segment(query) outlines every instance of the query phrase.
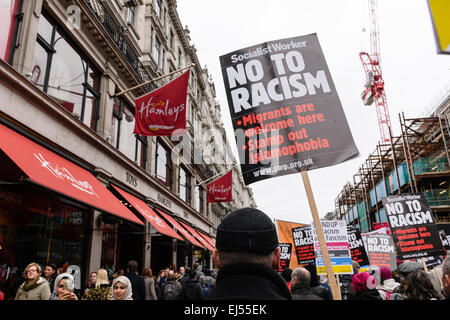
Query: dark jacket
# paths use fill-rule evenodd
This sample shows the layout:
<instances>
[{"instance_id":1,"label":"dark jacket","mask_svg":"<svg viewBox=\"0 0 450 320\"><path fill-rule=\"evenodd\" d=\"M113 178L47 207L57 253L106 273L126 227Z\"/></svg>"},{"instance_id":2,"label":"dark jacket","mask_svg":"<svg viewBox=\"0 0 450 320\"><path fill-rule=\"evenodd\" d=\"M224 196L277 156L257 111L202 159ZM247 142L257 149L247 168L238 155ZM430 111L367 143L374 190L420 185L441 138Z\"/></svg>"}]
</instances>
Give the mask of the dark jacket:
<instances>
[{"instance_id":1,"label":"dark jacket","mask_svg":"<svg viewBox=\"0 0 450 320\"><path fill-rule=\"evenodd\" d=\"M224 266L219 270L217 278L215 290L208 296L208 300L226 300L230 299L237 300L293 300L290 292L284 280L277 272L270 268L260 264L246 263L237 263Z\"/></svg>"},{"instance_id":2,"label":"dark jacket","mask_svg":"<svg viewBox=\"0 0 450 320\"><path fill-rule=\"evenodd\" d=\"M312 292L310 287L305 287L297 284L292 287L291 292L292 290L292 299L295 300L325 300L320 297Z\"/></svg>"},{"instance_id":3,"label":"dark jacket","mask_svg":"<svg viewBox=\"0 0 450 320\"><path fill-rule=\"evenodd\" d=\"M130 281L132 286L132 296L133 300L145 300L145 282L143 278L137 274L132 272L125 275Z\"/></svg>"},{"instance_id":4,"label":"dark jacket","mask_svg":"<svg viewBox=\"0 0 450 320\"><path fill-rule=\"evenodd\" d=\"M204 300L203 290L202 289L199 280L195 278L194 279L190 278L189 279L182 283L182 287L181 298L183 300Z\"/></svg>"},{"instance_id":5,"label":"dark jacket","mask_svg":"<svg viewBox=\"0 0 450 320\"><path fill-rule=\"evenodd\" d=\"M328 291L326 287L320 284L319 285L312 287L311 288L312 293L320 297L324 300L332 300L330 292Z\"/></svg>"},{"instance_id":6,"label":"dark jacket","mask_svg":"<svg viewBox=\"0 0 450 320\"><path fill-rule=\"evenodd\" d=\"M378 291L379 290L373 289L370 290L361 292L354 294L351 298L351 300L382 300L382 299Z\"/></svg>"}]
</instances>

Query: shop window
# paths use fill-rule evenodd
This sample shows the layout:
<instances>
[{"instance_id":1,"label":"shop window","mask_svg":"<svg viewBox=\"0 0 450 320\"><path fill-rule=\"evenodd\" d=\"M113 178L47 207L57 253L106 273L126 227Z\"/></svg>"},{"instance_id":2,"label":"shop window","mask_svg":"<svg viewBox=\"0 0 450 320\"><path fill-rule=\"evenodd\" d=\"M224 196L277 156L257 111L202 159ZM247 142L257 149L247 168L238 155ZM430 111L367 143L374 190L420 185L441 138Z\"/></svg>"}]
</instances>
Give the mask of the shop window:
<instances>
[{"instance_id":1,"label":"shop window","mask_svg":"<svg viewBox=\"0 0 450 320\"><path fill-rule=\"evenodd\" d=\"M16 19L16 14L18 11L20 0L2 0L0 3L0 58L10 63L12 59L11 54L11 50L13 47L13 43L15 24L18 23Z\"/></svg>"},{"instance_id":2,"label":"shop window","mask_svg":"<svg viewBox=\"0 0 450 320\"><path fill-rule=\"evenodd\" d=\"M179 194L181 199L187 203L190 204L191 196L190 197L191 192L190 179L190 175L187 170L180 166L179 169Z\"/></svg>"},{"instance_id":3,"label":"shop window","mask_svg":"<svg viewBox=\"0 0 450 320\"><path fill-rule=\"evenodd\" d=\"M172 169L171 155L170 151L157 139L156 152L156 156L155 175L158 180L159 181L164 184L170 188L172 187L172 173L173 167Z\"/></svg>"},{"instance_id":4,"label":"shop window","mask_svg":"<svg viewBox=\"0 0 450 320\"><path fill-rule=\"evenodd\" d=\"M121 98L116 97L114 101L113 110L112 124L111 143L129 158L134 161L145 170L146 166L147 138L135 135L134 132L135 121L133 108Z\"/></svg>"},{"instance_id":5,"label":"shop window","mask_svg":"<svg viewBox=\"0 0 450 320\"><path fill-rule=\"evenodd\" d=\"M88 209L67 204L49 196L44 196L44 191L38 192L21 186L21 189L0 189L0 291L6 294L6 299L14 298L18 285L23 281L22 274L25 267L31 262L36 262L43 266L48 263L54 263L59 268L66 266L77 266L82 272L75 275L76 282L85 277L86 273L90 218L90 213ZM77 283L81 286L81 290L84 283Z\"/></svg>"},{"instance_id":6,"label":"shop window","mask_svg":"<svg viewBox=\"0 0 450 320\"><path fill-rule=\"evenodd\" d=\"M92 64L70 40L56 23L51 22L44 14L41 14L39 23L37 41L35 48L34 59L32 71L32 82L55 100L91 129L96 130L98 117L99 89L100 76Z\"/></svg>"}]
</instances>

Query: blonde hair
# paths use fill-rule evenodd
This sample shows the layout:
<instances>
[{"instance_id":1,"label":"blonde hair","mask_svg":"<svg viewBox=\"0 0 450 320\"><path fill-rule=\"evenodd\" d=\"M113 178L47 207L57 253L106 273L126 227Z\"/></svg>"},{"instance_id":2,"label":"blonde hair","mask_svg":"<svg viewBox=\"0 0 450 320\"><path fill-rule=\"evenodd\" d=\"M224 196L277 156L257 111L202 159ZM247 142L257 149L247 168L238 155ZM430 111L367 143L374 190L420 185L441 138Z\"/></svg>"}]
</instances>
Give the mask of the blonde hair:
<instances>
[{"instance_id":1,"label":"blonde hair","mask_svg":"<svg viewBox=\"0 0 450 320\"><path fill-rule=\"evenodd\" d=\"M105 284L109 285L108 275L106 270L104 269L99 269L97 273L96 280L95 288L98 289L100 289L100 285Z\"/></svg>"},{"instance_id":2,"label":"blonde hair","mask_svg":"<svg viewBox=\"0 0 450 320\"><path fill-rule=\"evenodd\" d=\"M33 266L35 266L37 269L38 277L40 277L41 273L42 270L40 265L37 263L33 262L29 264L28 264L24 271L23 276L26 280L27 278L28 269Z\"/></svg>"}]
</instances>

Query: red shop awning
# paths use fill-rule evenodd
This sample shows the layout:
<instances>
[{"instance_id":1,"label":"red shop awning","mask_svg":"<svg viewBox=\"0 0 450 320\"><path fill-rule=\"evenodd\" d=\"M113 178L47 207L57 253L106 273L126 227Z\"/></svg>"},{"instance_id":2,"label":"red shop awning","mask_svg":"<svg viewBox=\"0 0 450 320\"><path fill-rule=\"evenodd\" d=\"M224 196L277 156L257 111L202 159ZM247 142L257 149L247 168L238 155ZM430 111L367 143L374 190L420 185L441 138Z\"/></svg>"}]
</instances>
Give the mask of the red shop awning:
<instances>
[{"instance_id":1,"label":"red shop awning","mask_svg":"<svg viewBox=\"0 0 450 320\"><path fill-rule=\"evenodd\" d=\"M3 125L0 125L0 148L23 172L32 182L87 204L101 211L107 212L136 223L143 225L143 223L129 210L99 181L94 177L91 173L40 145L32 141Z\"/></svg>"},{"instance_id":2,"label":"red shop awning","mask_svg":"<svg viewBox=\"0 0 450 320\"><path fill-rule=\"evenodd\" d=\"M208 236L202 232L198 231L196 232L201 236L210 244L215 248L215 244L213 240Z\"/></svg>"},{"instance_id":3,"label":"red shop awning","mask_svg":"<svg viewBox=\"0 0 450 320\"><path fill-rule=\"evenodd\" d=\"M185 228L200 242L205 245L206 248L211 251L214 251L215 248L210 244L195 231L194 229L180 221L180 224Z\"/></svg>"},{"instance_id":4,"label":"red shop awning","mask_svg":"<svg viewBox=\"0 0 450 320\"><path fill-rule=\"evenodd\" d=\"M173 238L178 239L182 241L184 240L168 225L142 200L134 196L118 187L112 185L114 189L118 191L142 216L159 232Z\"/></svg>"},{"instance_id":5,"label":"red shop awning","mask_svg":"<svg viewBox=\"0 0 450 320\"><path fill-rule=\"evenodd\" d=\"M174 227L179 231L180 231L183 236L190 242L195 245L201 248L203 248L203 244L199 242L184 228L173 218L171 216L156 208L154 209L167 220Z\"/></svg>"}]
</instances>

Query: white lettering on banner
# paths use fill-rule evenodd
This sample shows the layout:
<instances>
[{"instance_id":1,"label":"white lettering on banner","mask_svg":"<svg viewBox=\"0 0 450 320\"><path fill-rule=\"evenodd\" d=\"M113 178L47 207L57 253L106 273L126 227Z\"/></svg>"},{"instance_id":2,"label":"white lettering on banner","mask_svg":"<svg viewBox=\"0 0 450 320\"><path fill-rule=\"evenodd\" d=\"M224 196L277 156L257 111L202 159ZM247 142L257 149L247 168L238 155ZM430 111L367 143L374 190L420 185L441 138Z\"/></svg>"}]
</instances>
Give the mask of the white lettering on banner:
<instances>
[{"instance_id":1,"label":"white lettering on banner","mask_svg":"<svg viewBox=\"0 0 450 320\"><path fill-rule=\"evenodd\" d=\"M213 193L226 194L230 193L232 187L230 186L226 188L225 189L223 185L218 186L214 185L210 185L208 189L208 193L212 194Z\"/></svg>"},{"instance_id":2,"label":"white lettering on banner","mask_svg":"<svg viewBox=\"0 0 450 320\"><path fill-rule=\"evenodd\" d=\"M273 69L277 76L268 81L262 81L264 77L264 69L261 61L255 59L232 66L226 68L229 89L234 89L230 91L231 96L235 113L245 110L257 107L261 104L267 105L275 101L279 102L288 99L302 97L306 95L317 95L316 88L322 88L323 93L331 92L326 74L324 70L317 70L314 76L311 72L299 73L305 70L306 65L302 55L299 51L294 50L286 53L279 53L268 56L273 63ZM248 82L252 82L249 88L237 86L247 85ZM231 60L242 61L239 59L233 59L237 55L233 55ZM287 69L294 74L286 75ZM264 50L259 53L263 54Z\"/></svg>"},{"instance_id":3,"label":"white lettering on banner","mask_svg":"<svg viewBox=\"0 0 450 320\"><path fill-rule=\"evenodd\" d=\"M430 211L425 211L427 212L417 212L405 214L394 215L388 216L391 228L401 227L406 226L412 226L420 224L429 224L433 223L433 219Z\"/></svg>"},{"instance_id":4,"label":"white lettering on banner","mask_svg":"<svg viewBox=\"0 0 450 320\"><path fill-rule=\"evenodd\" d=\"M157 216L154 216L150 214L147 210L143 209L138 205L136 205L138 204L134 205L136 209L146 217L152 221L153 221L159 226L163 228L167 228L167 227L163 221Z\"/></svg>"},{"instance_id":5,"label":"white lettering on banner","mask_svg":"<svg viewBox=\"0 0 450 320\"><path fill-rule=\"evenodd\" d=\"M174 122L176 122L179 114L185 108L184 104L172 108L168 108L169 104L168 98L165 102L165 109L156 108L156 106L161 105L161 100L158 104L152 103L153 96L146 103L142 102L141 108L138 110L141 120L145 111L145 118L147 118L152 114L158 115L171 116L175 115ZM175 126L150 125L149 128L152 129L171 129Z\"/></svg>"},{"instance_id":6,"label":"white lettering on banner","mask_svg":"<svg viewBox=\"0 0 450 320\"><path fill-rule=\"evenodd\" d=\"M295 42L291 40L290 42L286 43L281 43L271 44L270 46L263 48L260 47L255 49L254 51L250 51L246 53L239 55L235 54L231 56L231 62L234 64L240 61L246 60L270 53L279 51L283 50L298 49L306 47L307 41Z\"/></svg>"},{"instance_id":7,"label":"white lettering on banner","mask_svg":"<svg viewBox=\"0 0 450 320\"><path fill-rule=\"evenodd\" d=\"M64 180L68 180L71 185L79 190L91 195L95 195L98 199L99 197L95 192L89 182L85 181L78 180L71 174L69 170L64 167L60 167L57 165L55 165L45 159L41 153L37 154L33 153L36 158L41 163L42 167L46 168L49 172L59 179Z\"/></svg>"}]
</instances>

